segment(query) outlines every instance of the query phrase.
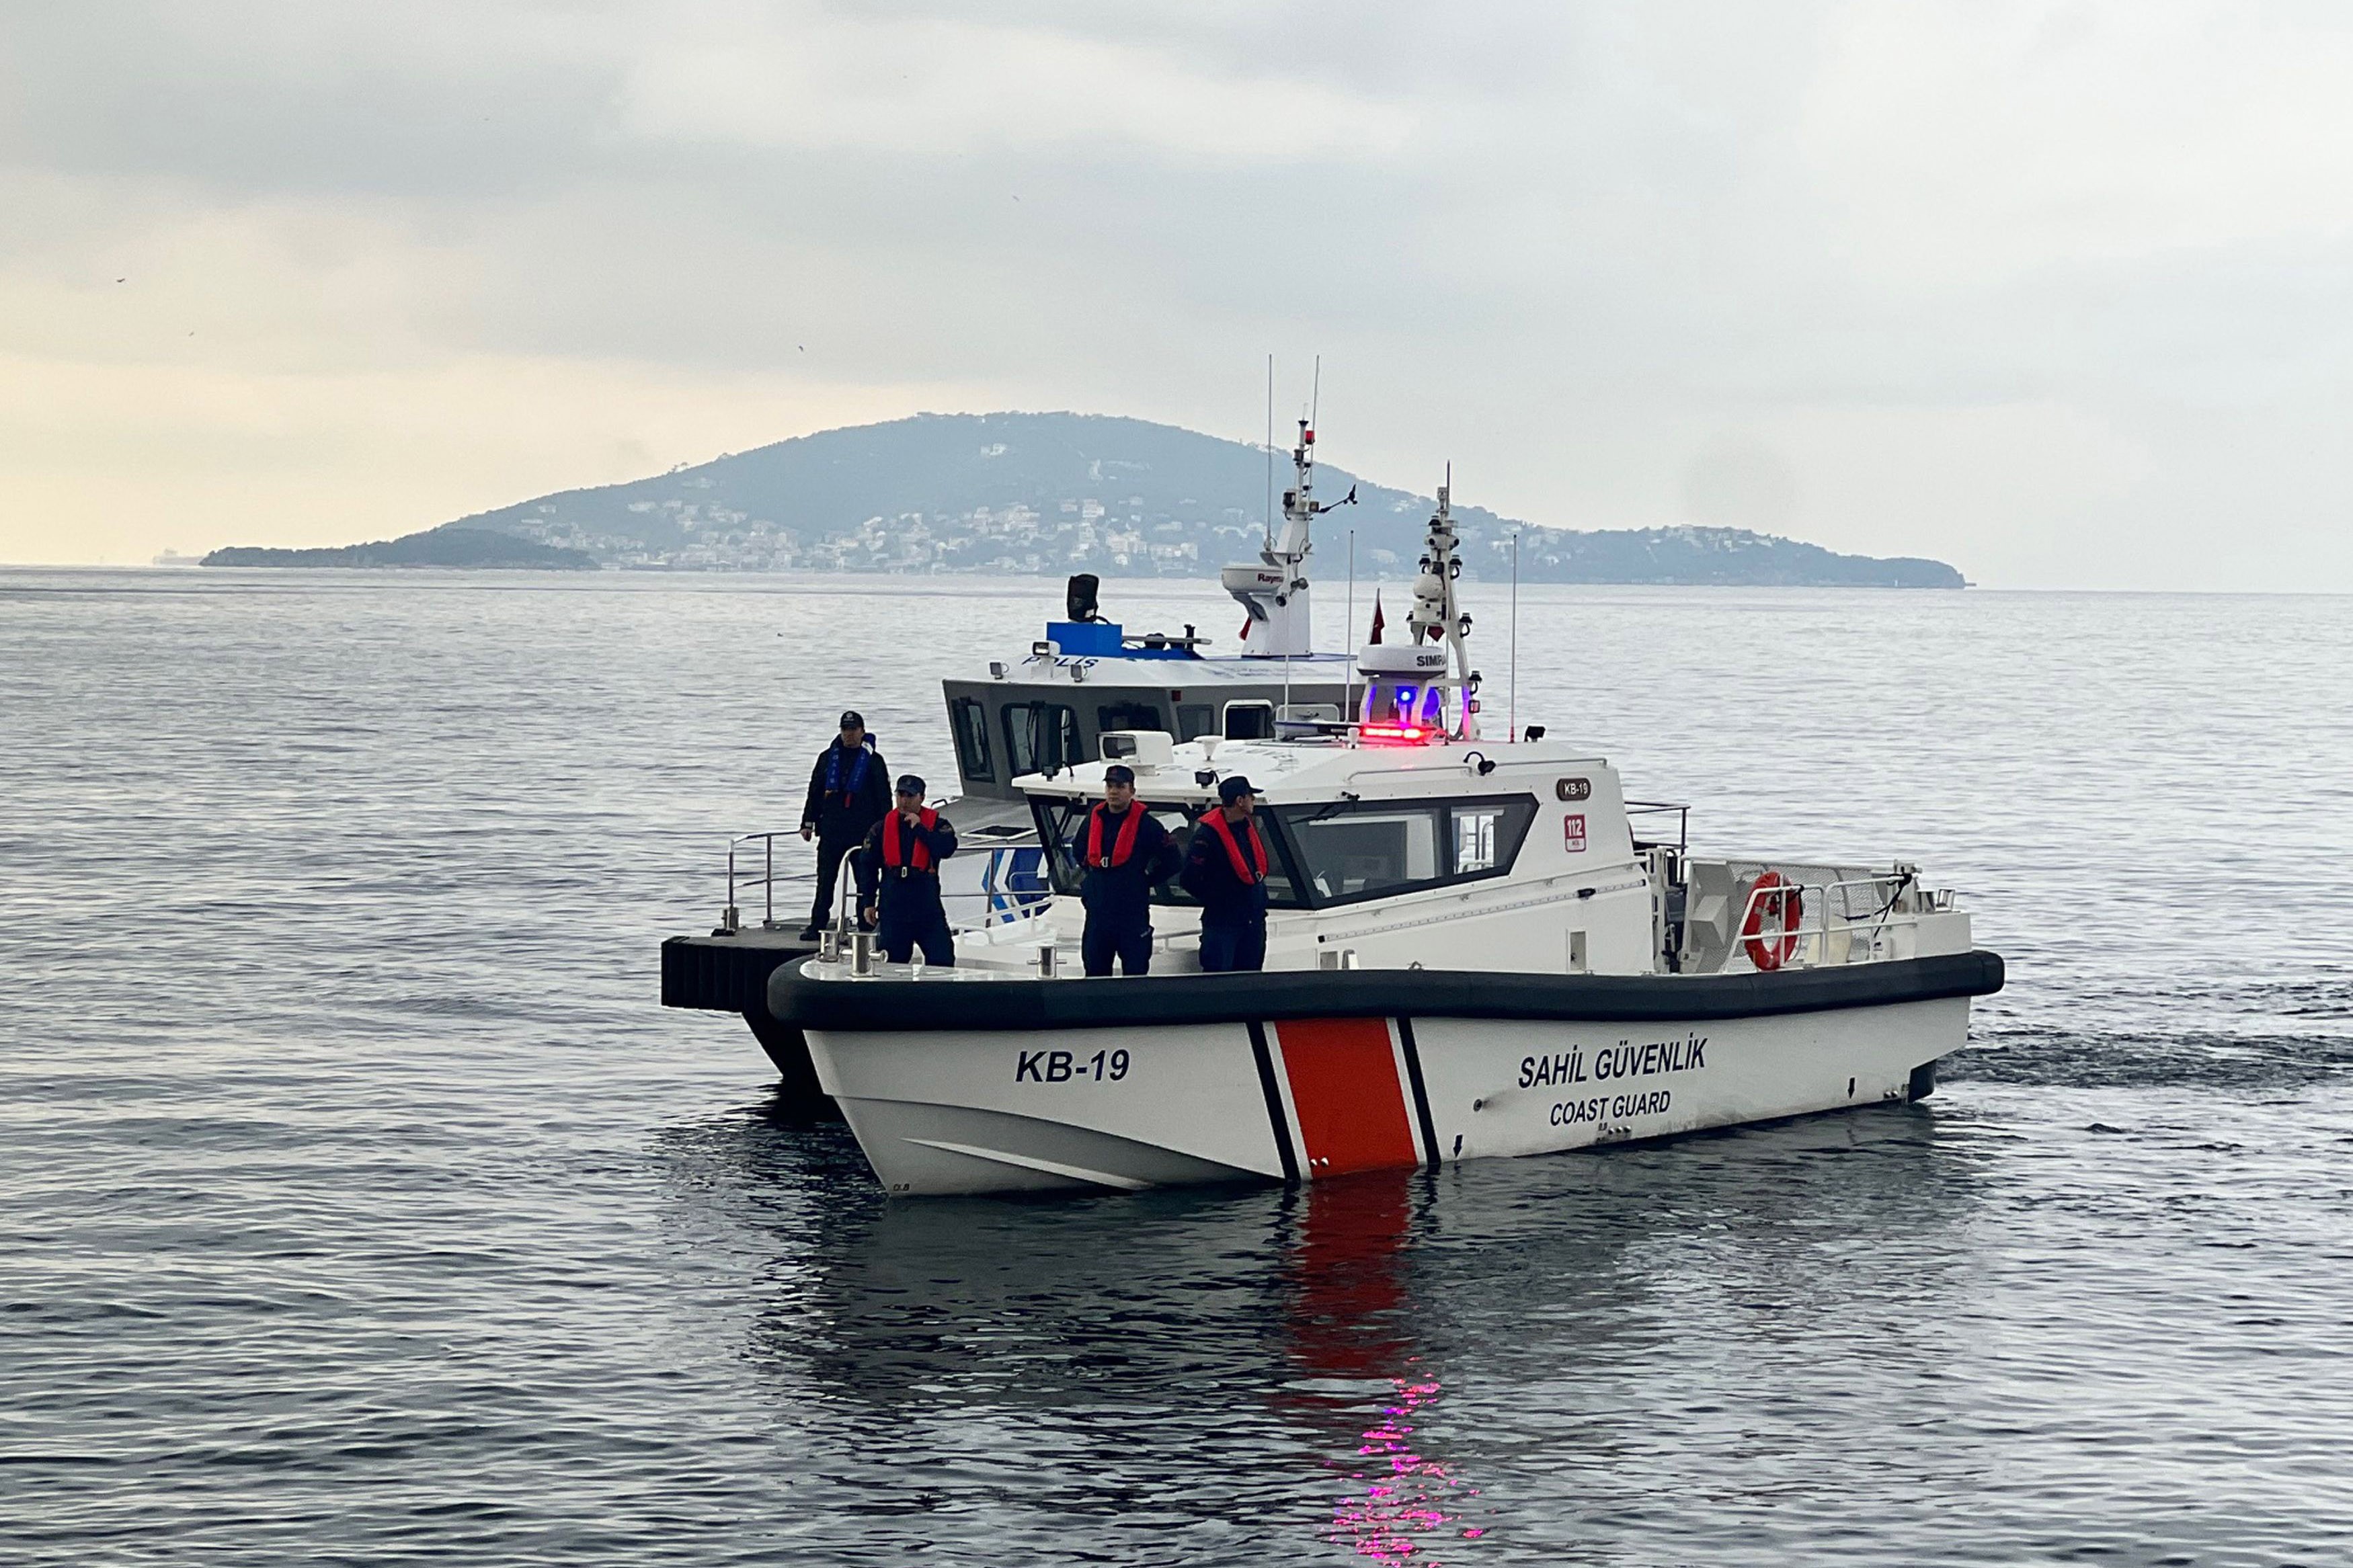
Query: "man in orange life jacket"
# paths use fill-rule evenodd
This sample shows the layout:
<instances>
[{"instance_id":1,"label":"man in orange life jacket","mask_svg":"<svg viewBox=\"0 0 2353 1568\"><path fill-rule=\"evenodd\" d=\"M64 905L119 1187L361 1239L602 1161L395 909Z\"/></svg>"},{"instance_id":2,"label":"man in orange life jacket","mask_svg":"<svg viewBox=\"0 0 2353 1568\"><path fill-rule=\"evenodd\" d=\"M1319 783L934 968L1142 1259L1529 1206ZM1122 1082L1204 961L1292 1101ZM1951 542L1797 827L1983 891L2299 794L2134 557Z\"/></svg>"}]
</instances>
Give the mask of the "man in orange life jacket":
<instances>
[{"instance_id":1,"label":"man in orange life jacket","mask_svg":"<svg viewBox=\"0 0 2353 1568\"><path fill-rule=\"evenodd\" d=\"M1104 772L1104 797L1082 822L1070 848L1083 869L1082 896L1086 916L1081 952L1087 976L1110 976L1115 955L1124 975L1148 973L1151 948L1149 889L1173 876L1179 857L1165 828L1135 797L1134 771L1124 763L1111 763Z\"/></svg>"},{"instance_id":2,"label":"man in orange life jacket","mask_svg":"<svg viewBox=\"0 0 2353 1568\"><path fill-rule=\"evenodd\" d=\"M905 963L919 945L929 965L953 966L953 942L941 900L938 864L956 852L956 837L952 825L924 805L925 781L911 773L899 778L894 806L868 834L856 861L860 905L867 921L878 923L878 941L888 962Z\"/></svg>"},{"instance_id":3,"label":"man in orange life jacket","mask_svg":"<svg viewBox=\"0 0 2353 1568\"><path fill-rule=\"evenodd\" d=\"M1269 851L1252 819L1257 795L1246 778L1235 774L1219 783L1219 805L1204 814L1190 840L1180 882L1202 905L1200 963L1204 972L1257 971L1263 967L1265 942L1266 878L1271 862Z\"/></svg>"},{"instance_id":4,"label":"man in orange life jacket","mask_svg":"<svg viewBox=\"0 0 2353 1568\"><path fill-rule=\"evenodd\" d=\"M841 713L839 736L818 758L812 771L800 829L803 840L818 840L818 883L809 925L800 932L803 941L814 941L831 919L840 862L890 809L887 765L867 732L860 714L853 710Z\"/></svg>"}]
</instances>

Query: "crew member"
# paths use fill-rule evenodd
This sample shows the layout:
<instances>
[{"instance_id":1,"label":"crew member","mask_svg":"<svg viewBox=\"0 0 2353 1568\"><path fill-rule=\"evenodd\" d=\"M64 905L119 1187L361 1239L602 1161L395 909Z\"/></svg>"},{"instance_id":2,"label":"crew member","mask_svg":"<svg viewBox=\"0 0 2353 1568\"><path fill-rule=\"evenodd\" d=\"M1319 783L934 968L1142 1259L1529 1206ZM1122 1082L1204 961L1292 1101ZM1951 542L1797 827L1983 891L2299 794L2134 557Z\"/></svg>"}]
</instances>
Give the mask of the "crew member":
<instances>
[{"instance_id":1,"label":"crew member","mask_svg":"<svg viewBox=\"0 0 2353 1568\"><path fill-rule=\"evenodd\" d=\"M1202 905L1200 962L1204 972L1257 971L1264 967L1266 882L1270 861L1268 850L1252 820L1257 796L1247 779L1236 774L1219 783L1219 805L1204 814L1191 837L1180 882Z\"/></svg>"},{"instance_id":2,"label":"crew member","mask_svg":"<svg viewBox=\"0 0 2353 1568\"><path fill-rule=\"evenodd\" d=\"M1110 976L1114 955L1126 976L1148 973L1152 939L1149 896L1151 887L1167 880L1177 868L1178 853L1165 828L1135 796L1134 771L1125 763L1111 763L1104 772L1104 799L1092 809L1071 843L1071 853L1083 868L1082 896L1086 916L1081 952L1087 976Z\"/></svg>"},{"instance_id":3,"label":"crew member","mask_svg":"<svg viewBox=\"0 0 2353 1568\"><path fill-rule=\"evenodd\" d=\"M926 783L920 777L910 773L898 779L894 806L868 833L857 858L857 880L864 921L878 927L878 940L889 963L906 963L919 945L929 965L953 966L953 942L942 902L938 864L956 852L956 836L951 824L924 805Z\"/></svg>"},{"instance_id":4,"label":"crew member","mask_svg":"<svg viewBox=\"0 0 2353 1568\"><path fill-rule=\"evenodd\" d=\"M843 857L858 847L891 807L887 765L867 731L861 715L854 710L841 713L839 737L820 756L813 768L800 827L802 839L818 841L818 883L809 924L799 933L803 941L814 941L832 918L838 874Z\"/></svg>"}]
</instances>

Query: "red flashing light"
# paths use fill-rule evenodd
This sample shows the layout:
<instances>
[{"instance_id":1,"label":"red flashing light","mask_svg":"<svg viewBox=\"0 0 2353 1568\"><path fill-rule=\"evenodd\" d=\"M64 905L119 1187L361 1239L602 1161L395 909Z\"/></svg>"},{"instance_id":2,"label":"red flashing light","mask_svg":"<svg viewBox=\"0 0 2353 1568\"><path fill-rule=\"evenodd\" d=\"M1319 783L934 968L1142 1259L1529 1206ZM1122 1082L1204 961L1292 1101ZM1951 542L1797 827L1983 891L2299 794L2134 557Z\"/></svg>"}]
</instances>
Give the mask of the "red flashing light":
<instances>
[{"instance_id":1,"label":"red flashing light","mask_svg":"<svg viewBox=\"0 0 2353 1568\"><path fill-rule=\"evenodd\" d=\"M1427 742L1434 732L1423 726L1398 724L1366 723L1358 727L1360 738L1369 741L1418 744Z\"/></svg>"}]
</instances>

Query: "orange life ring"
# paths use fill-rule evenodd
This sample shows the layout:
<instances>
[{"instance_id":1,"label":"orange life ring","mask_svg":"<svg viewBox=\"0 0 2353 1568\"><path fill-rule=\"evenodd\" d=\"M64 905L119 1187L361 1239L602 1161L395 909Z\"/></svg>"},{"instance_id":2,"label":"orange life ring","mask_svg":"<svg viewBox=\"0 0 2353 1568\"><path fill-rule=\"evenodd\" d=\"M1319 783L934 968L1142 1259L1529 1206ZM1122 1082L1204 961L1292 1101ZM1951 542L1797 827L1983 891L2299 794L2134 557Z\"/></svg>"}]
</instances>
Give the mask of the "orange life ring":
<instances>
[{"instance_id":1,"label":"orange life ring","mask_svg":"<svg viewBox=\"0 0 2353 1568\"><path fill-rule=\"evenodd\" d=\"M1797 931L1802 918L1802 890L1797 885L1787 883L1778 872L1767 869L1751 885L1742 934L1747 954L1757 971L1774 972L1795 955L1799 941ZM1779 923L1778 933L1767 929L1768 918Z\"/></svg>"}]
</instances>

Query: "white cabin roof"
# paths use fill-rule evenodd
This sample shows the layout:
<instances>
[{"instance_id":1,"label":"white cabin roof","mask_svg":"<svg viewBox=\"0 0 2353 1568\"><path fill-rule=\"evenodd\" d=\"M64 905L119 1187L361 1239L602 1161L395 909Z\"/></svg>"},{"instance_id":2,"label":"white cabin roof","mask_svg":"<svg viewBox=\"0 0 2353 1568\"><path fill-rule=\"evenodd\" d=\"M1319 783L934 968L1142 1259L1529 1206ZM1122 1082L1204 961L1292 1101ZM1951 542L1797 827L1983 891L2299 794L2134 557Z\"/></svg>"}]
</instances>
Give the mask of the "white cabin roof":
<instances>
[{"instance_id":1,"label":"white cabin roof","mask_svg":"<svg viewBox=\"0 0 2353 1568\"><path fill-rule=\"evenodd\" d=\"M1002 678L985 672L974 678L1000 685L1067 686L1074 683L1182 689L1228 684L1282 685L1288 664L1290 680L1295 684L1329 684L1353 679L1353 664L1347 654L1327 653L1282 658L1221 657L1196 658L1078 655L1032 656L1008 667Z\"/></svg>"},{"instance_id":2,"label":"white cabin roof","mask_svg":"<svg viewBox=\"0 0 2353 1568\"><path fill-rule=\"evenodd\" d=\"M1175 745L1166 764L1134 762L1139 795L1155 802L1176 804L1215 799L1219 780L1240 773L1268 804L1317 803L1353 795L1364 798L1441 798L1520 788L1543 790L1553 776L1609 772L1609 762L1567 742L1477 741L1399 744L1275 740L1219 742L1211 752L1198 741ZM1051 776L1028 773L1012 782L1025 795L1092 798L1101 794L1106 763L1076 764ZM1486 773L1480 771L1482 762L1494 764Z\"/></svg>"}]
</instances>

